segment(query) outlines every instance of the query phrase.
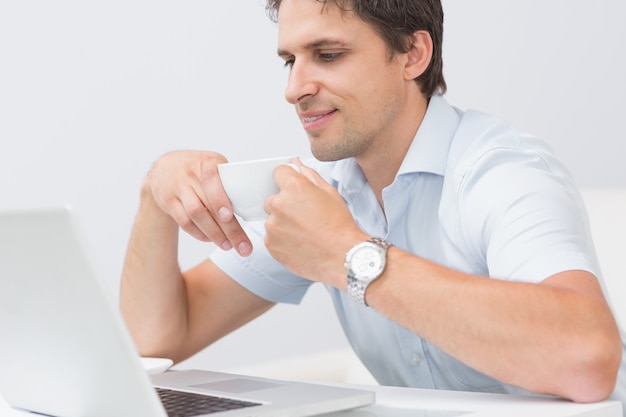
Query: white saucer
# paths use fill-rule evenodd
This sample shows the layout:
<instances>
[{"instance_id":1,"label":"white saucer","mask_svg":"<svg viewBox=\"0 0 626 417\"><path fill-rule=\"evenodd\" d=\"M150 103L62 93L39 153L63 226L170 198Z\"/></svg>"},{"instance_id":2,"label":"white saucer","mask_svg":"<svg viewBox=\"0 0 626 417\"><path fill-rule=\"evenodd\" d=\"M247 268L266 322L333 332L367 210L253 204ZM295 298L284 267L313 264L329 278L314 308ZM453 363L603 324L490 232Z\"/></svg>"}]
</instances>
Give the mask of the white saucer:
<instances>
[{"instance_id":1,"label":"white saucer","mask_svg":"<svg viewBox=\"0 0 626 417\"><path fill-rule=\"evenodd\" d=\"M164 372L168 369L173 365L173 361L170 359L162 358L158 358L142 357L141 362L144 368L148 374L156 374Z\"/></svg>"}]
</instances>

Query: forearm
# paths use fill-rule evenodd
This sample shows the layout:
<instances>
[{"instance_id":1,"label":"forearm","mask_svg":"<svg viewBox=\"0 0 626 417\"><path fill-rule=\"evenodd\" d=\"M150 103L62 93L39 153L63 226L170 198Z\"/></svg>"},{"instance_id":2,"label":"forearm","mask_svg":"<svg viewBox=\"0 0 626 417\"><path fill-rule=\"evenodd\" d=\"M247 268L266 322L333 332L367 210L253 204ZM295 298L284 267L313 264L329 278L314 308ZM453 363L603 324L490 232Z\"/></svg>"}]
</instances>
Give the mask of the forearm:
<instances>
[{"instance_id":1,"label":"forearm","mask_svg":"<svg viewBox=\"0 0 626 417\"><path fill-rule=\"evenodd\" d=\"M475 369L504 382L538 393L552 394L580 401L598 400L612 393L621 356L621 344L619 332L596 278L591 274L581 271L562 272L538 284L512 282L465 274L431 262L393 246L388 250L386 271L367 288L365 299L370 307ZM266 246L273 257L291 271L303 277L346 290L345 253L369 237L355 223L343 199L333 187L324 181L312 170L302 167L302 177L287 170L277 171L276 178L282 192L269 201L270 217L266 223Z\"/></svg>"},{"instance_id":2,"label":"forearm","mask_svg":"<svg viewBox=\"0 0 626 417\"><path fill-rule=\"evenodd\" d=\"M122 313L141 354L148 356L162 356L169 342L183 339L175 336L186 328L186 308L182 308L186 303L185 290L178 262L178 225L156 205L147 187L142 188L140 205L131 234L124 265L121 282L120 304Z\"/></svg>"},{"instance_id":3,"label":"forearm","mask_svg":"<svg viewBox=\"0 0 626 417\"><path fill-rule=\"evenodd\" d=\"M597 400L610 394L621 355L621 345L618 331L610 311L591 275L581 271L568 272L568 280L575 282L571 289L563 285L517 283L463 274L426 261L393 247L389 252L388 268L383 276L369 287L366 298L371 307L431 342L466 364L499 380L539 393L553 394L580 401Z\"/></svg>"}]
</instances>

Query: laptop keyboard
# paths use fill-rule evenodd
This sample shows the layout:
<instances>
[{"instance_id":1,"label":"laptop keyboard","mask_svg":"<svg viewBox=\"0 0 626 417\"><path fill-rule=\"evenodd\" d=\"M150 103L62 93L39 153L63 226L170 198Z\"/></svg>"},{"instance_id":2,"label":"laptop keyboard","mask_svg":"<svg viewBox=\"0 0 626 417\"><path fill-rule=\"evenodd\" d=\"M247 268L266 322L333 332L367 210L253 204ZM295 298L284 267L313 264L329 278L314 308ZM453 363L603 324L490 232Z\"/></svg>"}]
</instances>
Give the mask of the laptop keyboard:
<instances>
[{"instance_id":1,"label":"laptop keyboard","mask_svg":"<svg viewBox=\"0 0 626 417\"><path fill-rule=\"evenodd\" d=\"M236 409L261 405L257 403L212 396L204 394L200 394L171 390L157 387L156 389L159 396L169 417L190 417Z\"/></svg>"}]
</instances>

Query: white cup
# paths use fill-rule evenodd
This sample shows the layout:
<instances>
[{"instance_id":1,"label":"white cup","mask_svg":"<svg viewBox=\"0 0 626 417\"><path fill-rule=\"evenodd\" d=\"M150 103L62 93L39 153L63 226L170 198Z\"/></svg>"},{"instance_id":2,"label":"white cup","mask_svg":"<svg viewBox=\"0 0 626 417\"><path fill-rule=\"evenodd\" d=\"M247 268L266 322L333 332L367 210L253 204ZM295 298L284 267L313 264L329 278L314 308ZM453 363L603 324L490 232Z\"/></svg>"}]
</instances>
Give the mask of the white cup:
<instances>
[{"instance_id":1,"label":"white cup","mask_svg":"<svg viewBox=\"0 0 626 417\"><path fill-rule=\"evenodd\" d=\"M280 165L288 165L295 157L282 157L218 164L218 172L223 186L236 214L246 221L267 219L267 215L264 210L264 205L267 198L279 192L279 189L272 177L274 169Z\"/></svg>"}]
</instances>

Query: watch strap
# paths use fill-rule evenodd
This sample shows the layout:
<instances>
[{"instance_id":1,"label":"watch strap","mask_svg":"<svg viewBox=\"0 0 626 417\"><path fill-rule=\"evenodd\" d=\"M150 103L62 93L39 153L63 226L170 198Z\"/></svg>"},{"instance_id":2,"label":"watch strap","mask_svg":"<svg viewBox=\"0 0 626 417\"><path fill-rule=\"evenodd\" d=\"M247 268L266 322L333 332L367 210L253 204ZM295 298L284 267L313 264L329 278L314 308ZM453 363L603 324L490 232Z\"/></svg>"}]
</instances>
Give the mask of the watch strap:
<instances>
[{"instance_id":1,"label":"watch strap","mask_svg":"<svg viewBox=\"0 0 626 417\"><path fill-rule=\"evenodd\" d=\"M379 276L367 282L360 280L352 274L351 268L347 268L348 281L347 284L347 291L351 298L359 305L368 306L365 300L365 294L367 287L383 273L385 268L381 269ZM386 250L393 245L381 238L377 237L372 237L366 241L374 244L384 249L386 257Z\"/></svg>"}]
</instances>

